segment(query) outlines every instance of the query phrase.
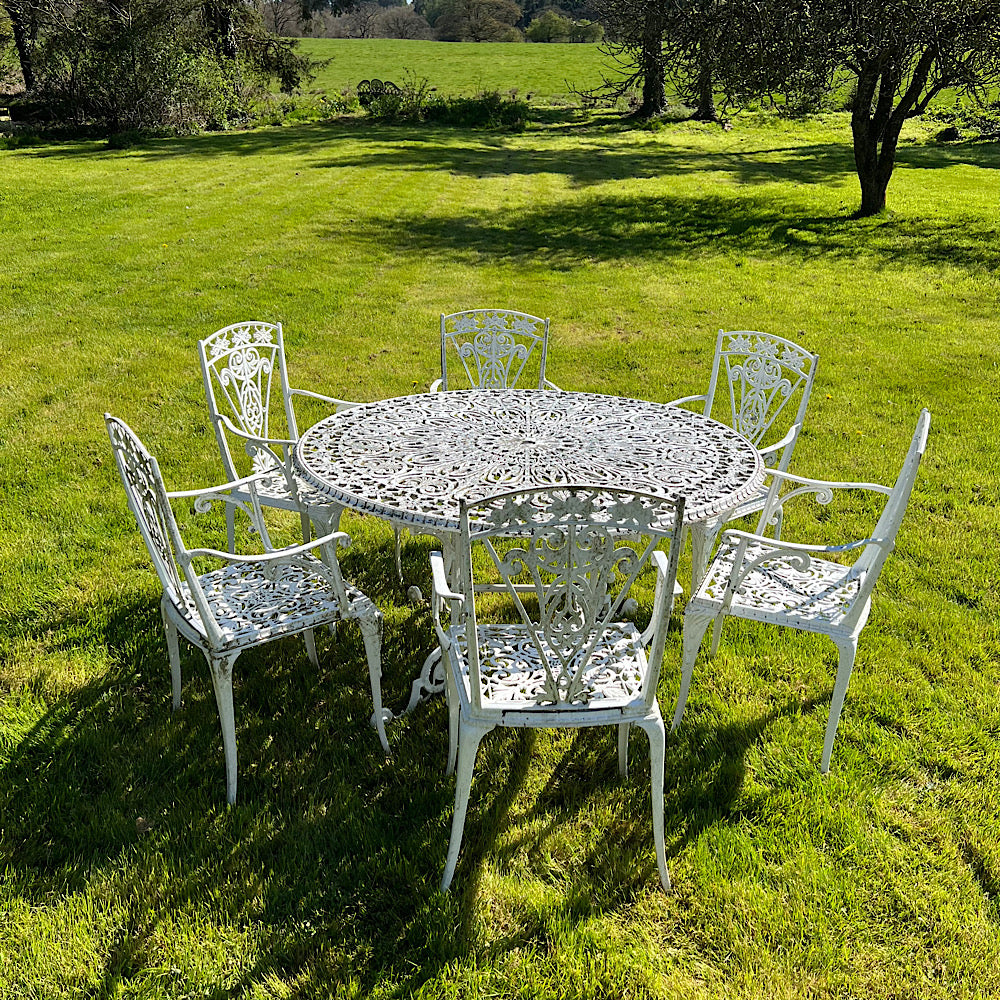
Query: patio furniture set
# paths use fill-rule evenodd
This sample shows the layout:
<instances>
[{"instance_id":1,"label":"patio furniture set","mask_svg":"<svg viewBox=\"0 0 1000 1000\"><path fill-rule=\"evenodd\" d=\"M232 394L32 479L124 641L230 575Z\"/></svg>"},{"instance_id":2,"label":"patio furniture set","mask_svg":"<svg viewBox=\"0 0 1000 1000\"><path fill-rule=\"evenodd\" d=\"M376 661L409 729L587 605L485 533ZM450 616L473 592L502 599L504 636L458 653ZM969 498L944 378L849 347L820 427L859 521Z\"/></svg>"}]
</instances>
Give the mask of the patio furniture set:
<instances>
[{"instance_id":1,"label":"patio furniture set","mask_svg":"<svg viewBox=\"0 0 1000 1000\"><path fill-rule=\"evenodd\" d=\"M209 489L167 492L156 461L123 420L104 417L129 502L163 587L162 609L176 709L181 697L179 634L202 652L208 661L221 721L229 803L236 801L237 761L232 676L236 659L249 647L301 632L312 664L318 664L314 629L355 621L364 639L377 738L390 753L380 681L383 617L376 604L342 577L337 551L351 543L338 526L344 508L382 518L396 529L396 569L402 581L401 529L433 535L441 544L431 555L431 611L439 647L423 663L406 712L437 691L447 695L449 729L447 773L457 772L455 809L442 889L454 877L479 741L495 727L617 727L619 771L627 774L629 730L642 728L650 744L654 844L661 885L668 890L663 823L664 725L656 697L682 545L692 536L691 595L684 612L681 681L671 729L681 722L703 633L714 623L711 651L715 655L724 618L734 616L830 635L840 654L820 768L827 770L862 627L870 614L872 589L894 542L926 446L930 415L923 410L895 485L811 480L788 471L812 389L818 357L784 338L753 331L719 332L707 393L664 403L561 390L546 377L549 320L507 310L479 310L441 316L441 376L426 393L362 404L290 388L281 325L250 321L224 328L198 344L207 400L228 482ZM786 541L781 534L785 504L808 494L824 505L845 488L873 491L887 498L875 528L864 538L829 546ZM187 547L174 517L178 501L202 513L218 502L225 507L227 550ZM290 547L273 546L263 512L267 506L299 514L303 541ZM648 569L656 578L652 615L644 631L632 623L631 586ZM294 404L308 398L331 413L300 435ZM262 552L236 554L236 514L246 517ZM287 437L273 436L270 420L273 390L280 392ZM728 521L759 513L755 531L721 530ZM239 475L238 453L249 456L250 474ZM505 595L507 615L496 614L497 595Z\"/></svg>"}]
</instances>

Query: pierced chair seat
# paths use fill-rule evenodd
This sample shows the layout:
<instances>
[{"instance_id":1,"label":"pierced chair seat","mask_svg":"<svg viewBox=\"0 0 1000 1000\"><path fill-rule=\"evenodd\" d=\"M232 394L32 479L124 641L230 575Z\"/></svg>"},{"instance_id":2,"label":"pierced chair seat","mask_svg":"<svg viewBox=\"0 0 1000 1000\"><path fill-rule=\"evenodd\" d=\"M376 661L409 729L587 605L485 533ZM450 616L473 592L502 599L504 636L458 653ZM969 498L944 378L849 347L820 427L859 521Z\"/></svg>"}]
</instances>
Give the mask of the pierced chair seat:
<instances>
[{"instance_id":1,"label":"pierced chair seat","mask_svg":"<svg viewBox=\"0 0 1000 1000\"><path fill-rule=\"evenodd\" d=\"M697 655L706 630L714 623L710 655L716 654L725 617L732 616L829 636L838 649L839 656L820 769L828 772L839 720L856 657L859 637L870 615L872 591L895 541L927 442L931 414L922 410L902 468L893 487L870 483L838 482L810 479L775 470L769 473L771 482L755 534L731 529L722 534L719 548L701 584L685 609L681 682L671 729L676 729L683 716ZM835 490L871 491L888 497L880 517L869 537L834 545L803 544L767 536L766 531L780 523L781 510L788 501L812 494L818 503L830 503Z\"/></svg>"},{"instance_id":2,"label":"pierced chair seat","mask_svg":"<svg viewBox=\"0 0 1000 1000\"><path fill-rule=\"evenodd\" d=\"M355 620L376 624L382 617L374 603L356 588L345 584L346 607L331 590L329 580L324 574L324 564L314 556L303 555L298 563L274 567L264 562L232 564L200 575L198 580L221 638L217 648L245 647L317 627L339 620ZM190 587L184 583L181 592L184 604L176 606L187 622L207 642L208 634Z\"/></svg>"},{"instance_id":3,"label":"pierced chair seat","mask_svg":"<svg viewBox=\"0 0 1000 1000\"><path fill-rule=\"evenodd\" d=\"M647 681L649 669L641 634L630 622L615 622L606 627L594 647L580 677L581 689L572 699L560 704L545 698L546 662L554 654L545 637L522 625L478 625L477 630L480 664L482 707L504 712L521 711L532 713L574 711L584 706L609 710L635 707ZM467 705L472 699L472 682L465 631L460 627L451 633L457 670L463 682L458 691ZM546 655L545 660L536 645L536 640Z\"/></svg>"},{"instance_id":4,"label":"pierced chair seat","mask_svg":"<svg viewBox=\"0 0 1000 1000\"><path fill-rule=\"evenodd\" d=\"M802 630L823 632L842 623L857 601L865 578L852 566L813 557L808 560L808 568L799 569L787 559L788 551L778 543L772 544L758 540L748 543L741 555L737 538L731 536L722 543L696 596L699 605L716 604L720 609L727 598L726 592L738 558L752 567L743 577L738 591L732 596L727 613L754 620L791 625Z\"/></svg>"},{"instance_id":5,"label":"pierced chair seat","mask_svg":"<svg viewBox=\"0 0 1000 1000\"><path fill-rule=\"evenodd\" d=\"M208 489L167 493L157 463L125 422L105 414L106 425L127 498L163 588L161 608L171 670L173 709L180 707L182 685L179 634L204 654L210 668L222 730L228 803L236 801L237 763L232 677L235 662L244 650L290 635L302 633L311 664L318 666L314 629L344 621L356 622L362 632L374 710L373 722L385 753L389 751L380 691L382 616L372 601L342 578L335 550L351 541L342 532L331 532L300 545L275 549L261 513L259 490L273 474L260 473ZM215 502L246 514L265 552L246 556L209 548L187 548L174 518L172 502L183 501L203 513ZM199 574L194 563L203 560L223 564Z\"/></svg>"}]
</instances>

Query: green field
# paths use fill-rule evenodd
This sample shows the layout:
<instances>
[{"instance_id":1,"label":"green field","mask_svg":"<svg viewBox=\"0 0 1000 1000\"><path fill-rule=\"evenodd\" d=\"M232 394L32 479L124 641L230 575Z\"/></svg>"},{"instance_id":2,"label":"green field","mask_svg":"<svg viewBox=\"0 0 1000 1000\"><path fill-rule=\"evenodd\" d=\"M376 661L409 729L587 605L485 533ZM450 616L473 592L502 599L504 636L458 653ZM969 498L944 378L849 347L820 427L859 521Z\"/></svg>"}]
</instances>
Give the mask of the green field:
<instances>
[{"instance_id":1,"label":"green field","mask_svg":"<svg viewBox=\"0 0 1000 1000\"><path fill-rule=\"evenodd\" d=\"M857 193L845 115L794 123L743 115L729 132L691 123L637 130L600 118L533 126L517 136L343 122L149 141L121 152L95 141L0 149L0 755L0 1000L85 997L781 997L968 998L1000 996L1000 607L996 547L1000 310L996 144L935 144L919 123L906 131L885 217L852 222ZM634 741L632 777L619 781L611 735L494 733L482 749L454 890L438 894L455 785L443 776L447 713L440 699L390 727L391 762L372 732L362 645L354 629L321 638L318 673L294 639L241 657L235 673L240 799L226 808L220 730L207 669L186 652L184 704L173 717L156 579L123 499L101 420L106 410L125 418L159 457L170 489L217 482L221 472L198 371L196 340L240 318L283 322L293 384L347 398L374 399L425 388L438 373L438 313L485 304L552 317L549 375L559 386L664 400L705 390L717 328L756 328L787 336L820 353L819 375L794 467L807 476L892 481L922 405L934 414L929 449L895 552L875 592L828 777L817 770L837 652L821 638L730 622L714 662L700 661L683 725L668 741L665 809L671 895L657 888L643 743ZM434 639L426 605L410 605L394 577L390 528L349 514L346 571L385 610L384 701L398 708ZM856 508L787 523L785 537L838 542L858 529ZM658 694L666 714L677 692L681 633L676 619ZM405 574L429 593L428 539L408 541ZM274 518L279 537L292 540L296 523ZM570 46L506 47L535 56Z\"/></svg>"},{"instance_id":2,"label":"green field","mask_svg":"<svg viewBox=\"0 0 1000 1000\"><path fill-rule=\"evenodd\" d=\"M577 102L574 91L599 86L603 74L614 75L615 63L594 44L450 43L373 39L302 39L301 50L316 60L325 61L310 89L334 93L356 86L360 80L370 78L389 79L401 84L408 78L427 81L444 95L470 95L484 91L496 91L506 94L515 89L520 97L530 96L538 103Z\"/></svg>"}]
</instances>

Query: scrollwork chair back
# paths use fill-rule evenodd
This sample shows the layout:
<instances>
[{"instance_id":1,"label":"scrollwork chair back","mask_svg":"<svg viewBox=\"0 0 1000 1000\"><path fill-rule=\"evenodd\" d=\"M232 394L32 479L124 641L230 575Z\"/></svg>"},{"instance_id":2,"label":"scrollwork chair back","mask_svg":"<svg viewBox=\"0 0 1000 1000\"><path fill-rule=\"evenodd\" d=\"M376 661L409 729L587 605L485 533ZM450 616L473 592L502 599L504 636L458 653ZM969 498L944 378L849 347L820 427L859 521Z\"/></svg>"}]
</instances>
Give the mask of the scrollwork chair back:
<instances>
[{"instance_id":1,"label":"scrollwork chair back","mask_svg":"<svg viewBox=\"0 0 1000 1000\"><path fill-rule=\"evenodd\" d=\"M549 320L512 310L475 309L441 316L441 389L472 388L495 389L517 387L530 362L538 365L538 380L520 388L555 388L546 379ZM453 364L449 373L449 357L457 358L461 365Z\"/></svg>"}]
</instances>

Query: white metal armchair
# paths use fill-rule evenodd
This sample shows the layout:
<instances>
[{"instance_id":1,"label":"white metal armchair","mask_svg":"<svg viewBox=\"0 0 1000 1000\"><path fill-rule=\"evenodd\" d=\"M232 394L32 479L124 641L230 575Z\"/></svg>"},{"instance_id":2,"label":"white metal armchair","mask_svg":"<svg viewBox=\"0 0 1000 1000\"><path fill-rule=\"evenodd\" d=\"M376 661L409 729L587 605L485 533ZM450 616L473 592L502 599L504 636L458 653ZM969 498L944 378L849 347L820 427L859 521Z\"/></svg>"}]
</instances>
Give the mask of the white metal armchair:
<instances>
[{"instance_id":1,"label":"white metal armchair","mask_svg":"<svg viewBox=\"0 0 1000 1000\"><path fill-rule=\"evenodd\" d=\"M822 757L821 770L827 773L845 696L856 657L859 636L870 615L872 590L894 543L927 442L931 414L926 409L921 412L909 450L894 486L814 480L774 470L756 533L726 530L703 583L687 606L684 617L682 677L672 728L678 727L684 711L697 654L706 629L714 621L711 656L717 651L722 624L727 614L830 636L840 651ZM870 536L836 545L799 544L767 536L766 530L775 525L787 500L813 493L819 503L830 503L835 489L871 490L889 496Z\"/></svg>"},{"instance_id":2,"label":"white metal armchair","mask_svg":"<svg viewBox=\"0 0 1000 1000\"><path fill-rule=\"evenodd\" d=\"M252 472L268 472L280 467L286 474L267 477L257 485L259 502L265 505L301 514L303 540L310 539L310 520L315 521L322 533L337 529L342 509L292 473L291 452L299 436L294 407L295 397L312 399L327 404L335 411L358 404L289 386L281 325L249 320L223 328L197 344L209 411L228 480L235 481L243 474L233 456L234 446L250 455ZM278 376L288 437L270 437L271 400L275 369ZM229 548L233 550L233 506L227 507L227 532Z\"/></svg>"},{"instance_id":3,"label":"white metal armchair","mask_svg":"<svg viewBox=\"0 0 1000 1000\"><path fill-rule=\"evenodd\" d=\"M432 611L445 665L449 714L449 774L457 768L456 801L442 889L446 891L452 881L462 838L476 754L483 736L497 726L528 727L617 726L620 773L627 773L628 732L633 724L645 730L650 744L653 833L662 888L669 889L663 827L664 728L656 694L680 546L683 503L629 491L583 486L569 486L504 494L461 507L461 551L449 581L442 553L432 553ZM636 577L652 561L657 572L653 611L648 628L642 633L630 622L621 620L621 608ZM477 601L489 590L507 595L515 607L513 624L483 624L477 619ZM655 547L669 539L667 552Z\"/></svg>"},{"instance_id":4,"label":"white metal armchair","mask_svg":"<svg viewBox=\"0 0 1000 1000\"><path fill-rule=\"evenodd\" d=\"M549 320L512 310L476 309L441 316L441 378L430 385L431 391L465 388L499 389L517 387L530 362L538 366L538 382L520 387L559 389L546 378ZM449 376L448 356L456 356L462 365L453 364Z\"/></svg>"},{"instance_id":5,"label":"white metal armchair","mask_svg":"<svg viewBox=\"0 0 1000 1000\"><path fill-rule=\"evenodd\" d=\"M719 330L709 385L707 393L673 400L672 405L702 403L704 413L727 423L759 448L768 466L786 472L805 417L819 356L783 338L754 331L727 331ZM727 522L761 510L767 494L766 487L727 514L692 524L692 590L696 589L704 574L713 545L720 529ZM722 393L720 374L729 390ZM780 536L780 512L775 536Z\"/></svg>"},{"instance_id":6,"label":"white metal armchair","mask_svg":"<svg viewBox=\"0 0 1000 1000\"><path fill-rule=\"evenodd\" d=\"M318 665L313 629L341 621L355 621L360 626L365 646L374 711L373 721L384 749L388 754L380 687L382 615L365 595L342 579L336 549L351 543L347 535L334 531L304 544L282 549L273 548L261 513L259 492L279 470L259 473L214 488L167 493L156 461L126 423L106 413L105 421L126 495L164 590L161 605L171 670L174 710L181 704L181 675L178 633L204 654L210 669L222 728L228 803L236 801L237 761L232 685L233 664L245 649L289 635L303 633L311 663ZM264 553L243 556L205 548L188 549L180 535L170 500L184 500L201 513L218 501L247 515L263 543ZM195 561L214 563L220 568L198 573Z\"/></svg>"}]
</instances>

